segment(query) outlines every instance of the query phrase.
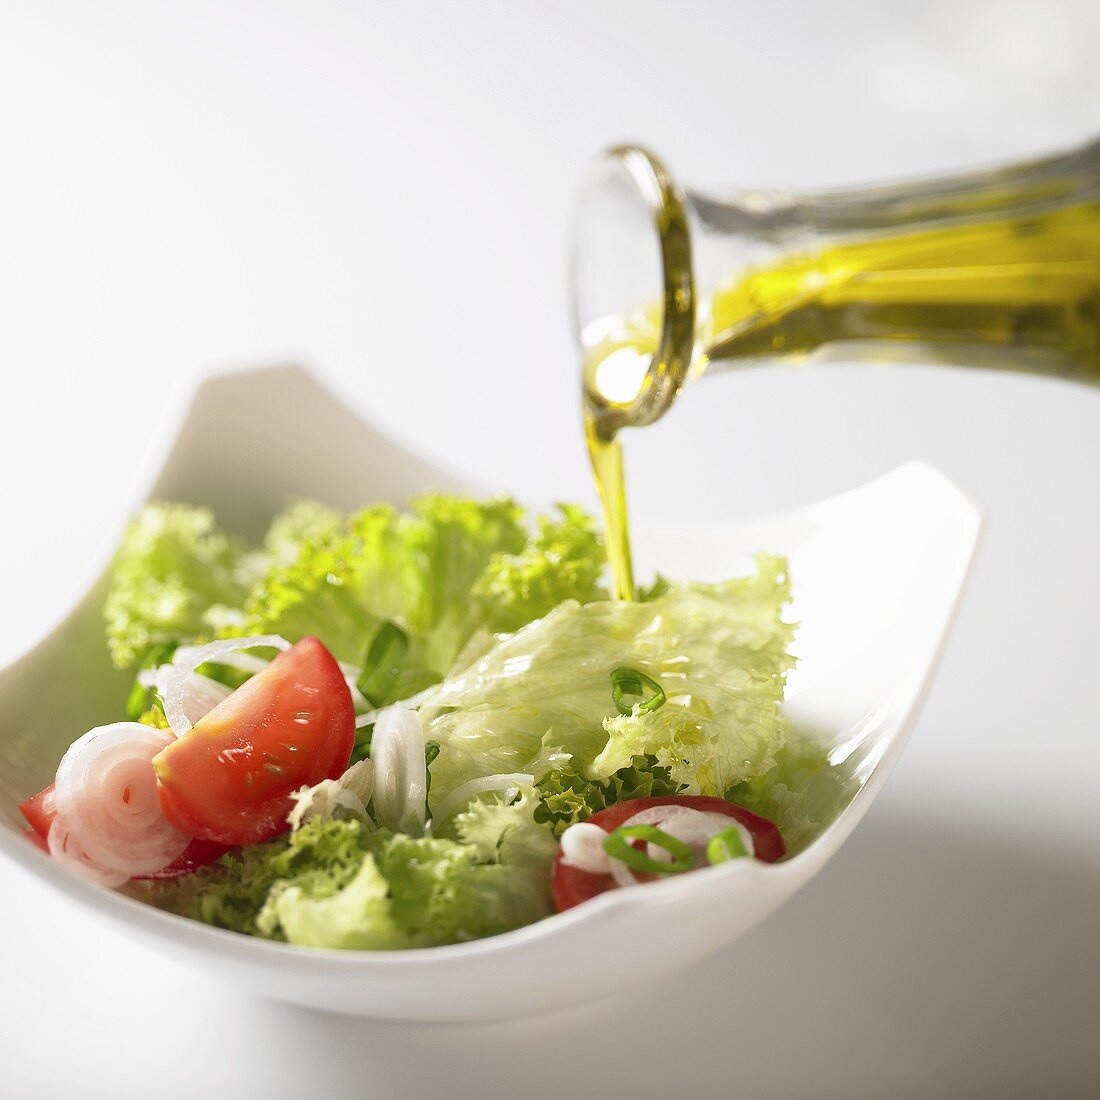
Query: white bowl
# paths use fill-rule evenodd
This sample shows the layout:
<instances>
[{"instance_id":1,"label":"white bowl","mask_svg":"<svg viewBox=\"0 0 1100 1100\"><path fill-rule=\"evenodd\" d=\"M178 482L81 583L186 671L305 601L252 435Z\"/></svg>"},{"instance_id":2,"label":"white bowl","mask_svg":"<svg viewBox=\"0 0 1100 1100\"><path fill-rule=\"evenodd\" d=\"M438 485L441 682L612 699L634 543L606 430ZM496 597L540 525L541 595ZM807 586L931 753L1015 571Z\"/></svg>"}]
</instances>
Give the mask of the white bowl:
<instances>
[{"instance_id":1,"label":"white bowl","mask_svg":"<svg viewBox=\"0 0 1100 1100\"><path fill-rule=\"evenodd\" d=\"M0 674L0 849L87 910L118 922L157 947L274 998L338 1012L407 1020L513 1019L584 999L609 996L652 977L676 971L723 947L770 914L824 866L869 807L894 766L913 725L957 605L980 528L978 510L949 480L927 465L913 462L861 488L792 513L732 526L721 524L637 533L639 566L679 576L713 580L737 574L758 550L782 551L790 560L800 665L791 676L786 710L796 727L813 730L830 749L830 778L845 803L805 849L777 866L738 861L660 883L608 893L565 914L503 936L466 944L417 951L340 953L305 949L243 937L176 917L70 875L24 839L17 803L49 782L64 748L88 727L118 716L129 680L111 669L102 639L102 580L46 639ZM253 537L290 496L314 496L346 508L372 500L401 501L422 489L464 489L451 477L401 450L350 414L302 370L284 368L214 377L200 385L149 497L209 504L230 529ZM72 683L74 691L50 690L58 682Z\"/></svg>"}]
</instances>

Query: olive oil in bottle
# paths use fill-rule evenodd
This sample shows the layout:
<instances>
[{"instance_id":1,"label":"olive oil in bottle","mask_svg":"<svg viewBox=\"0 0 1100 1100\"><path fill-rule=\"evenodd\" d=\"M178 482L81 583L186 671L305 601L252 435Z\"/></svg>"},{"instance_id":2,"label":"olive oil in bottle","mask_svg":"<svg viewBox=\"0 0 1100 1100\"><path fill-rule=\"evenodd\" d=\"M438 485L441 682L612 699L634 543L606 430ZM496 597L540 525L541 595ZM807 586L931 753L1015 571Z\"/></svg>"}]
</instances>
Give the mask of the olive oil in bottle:
<instances>
[{"instance_id":1,"label":"olive oil in bottle","mask_svg":"<svg viewBox=\"0 0 1100 1100\"><path fill-rule=\"evenodd\" d=\"M646 304L607 313L607 285L637 283L637 263L622 279L606 267L615 249L605 249L603 272L578 271L578 326L583 350L586 438L604 509L608 553L616 598L635 597L619 431L653 422L665 413L688 377L767 362L801 364L842 345L846 356L890 362L902 345L920 345L924 360L1026 371L1100 384L1100 145L1066 155L1008 169L946 180L808 199L766 201L757 195L724 202L680 192L657 160L637 149L608 154L652 219L649 231L660 245L655 287ZM703 294L695 289L699 265L718 274ZM620 218L632 234L643 219ZM579 246L578 265L594 262ZM632 193L618 180L619 202Z\"/></svg>"}]
</instances>

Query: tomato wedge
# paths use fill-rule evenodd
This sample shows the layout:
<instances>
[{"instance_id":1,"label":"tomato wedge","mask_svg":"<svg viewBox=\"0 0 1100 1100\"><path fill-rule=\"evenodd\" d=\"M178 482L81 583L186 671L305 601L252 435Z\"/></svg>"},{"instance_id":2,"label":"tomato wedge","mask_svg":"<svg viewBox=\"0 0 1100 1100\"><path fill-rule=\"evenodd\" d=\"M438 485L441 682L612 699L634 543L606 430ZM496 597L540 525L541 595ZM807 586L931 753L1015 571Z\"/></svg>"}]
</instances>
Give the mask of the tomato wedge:
<instances>
[{"instance_id":1,"label":"tomato wedge","mask_svg":"<svg viewBox=\"0 0 1100 1100\"><path fill-rule=\"evenodd\" d=\"M40 792L19 805L20 810L32 830L44 843L47 839L50 827L56 814L52 797L54 790L52 783Z\"/></svg>"},{"instance_id":2,"label":"tomato wedge","mask_svg":"<svg viewBox=\"0 0 1100 1100\"><path fill-rule=\"evenodd\" d=\"M228 846L200 839L194 839L180 857L167 867L150 875L136 876L141 879L160 879L177 877L212 863L231 850ZM49 830L57 813L50 798L55 786L51 784L36 795L20 804L19 809L31 827L25 831L28 838L44 851L49 852L48 841Z\"/></svg>"},{"instance_id":3,"label":"tomato wedge","mask_svg":"<svg viewBox=\"0 0 1100 1100\"><path fill-rule=\"evenodd\" d=\"M629 800L610 807L591 816L588 821L611 833L640 811L659 806L677 806L707 812L724 814L740 823L752 836L755 859L773 864L785 855L785 846L778 827L771 821L721 798L702 796L668 796ZM590 872L564 862L560 850L553 864L552 887L556 911L562 912L604 892L619 887L611 875Z\"/></svg>"},{"instance_id":4,"label":"tomato wedge","mask_svg":"<svg viewBox=\"0 0 1100 1100\"><path fill-rule=\"evenodd\" d=\"M187 733L153 758L162 808L171 824L194 837L231 846L251 844L272 838L287 829L286 817L292 806L291 791L341 775L348 765L354 742L354 709L349 688L334 657L316 637L307 637L276 657L267 668L259 672L210 711Z\"/></svg>"}]
</instances>

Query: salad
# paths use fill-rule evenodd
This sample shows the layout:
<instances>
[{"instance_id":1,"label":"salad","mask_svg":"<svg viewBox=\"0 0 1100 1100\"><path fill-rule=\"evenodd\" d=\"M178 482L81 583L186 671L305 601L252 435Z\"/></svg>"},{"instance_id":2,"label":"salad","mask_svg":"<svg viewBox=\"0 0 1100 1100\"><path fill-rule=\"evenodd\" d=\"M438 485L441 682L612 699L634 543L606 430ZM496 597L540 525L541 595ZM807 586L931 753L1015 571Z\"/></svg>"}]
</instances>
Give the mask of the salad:
<instances>
[{"instance_id":1,"label":"salad","mask_svg":"<svg viewBox=\"0 0 1100 1100\"><path fill-rule=\"evenodd\" d=\"M105 607L107 645L116 666L135 674L129 698L119 700L118 720L87 731L64 753L52 784L22 804L30 838L73 871L209 925L292 944L341 949L390 949L454 943L516 929L605 893L747 857L772 863L802 845L813 825L802 791L817 762L795 746L781 712L793 626L782 617L790 591L784 559L760 554L753 574L714 585L658 578L632 603L610 600L603 586L605 550L591 517L574 505L531 520L512 500L428 495L403 512L378 504L346 516L317 503L299 502L275 519L260 546L243 545L220 530L209 510L180 504L152 503L131 522L115 560Z\"/></svg>"}]
</instances>

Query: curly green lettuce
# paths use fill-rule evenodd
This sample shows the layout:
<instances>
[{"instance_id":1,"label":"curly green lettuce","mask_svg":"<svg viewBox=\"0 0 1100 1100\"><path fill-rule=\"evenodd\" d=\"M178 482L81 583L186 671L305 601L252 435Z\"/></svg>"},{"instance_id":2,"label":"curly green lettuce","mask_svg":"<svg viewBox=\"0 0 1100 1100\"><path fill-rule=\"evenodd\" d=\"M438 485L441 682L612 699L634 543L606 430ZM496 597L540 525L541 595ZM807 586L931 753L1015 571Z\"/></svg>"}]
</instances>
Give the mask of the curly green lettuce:
<instances>
[{"instance_id":1,"label":"curly green lettuce","mask_svg":"<svg viewBox=\"0 0 1100 1100\"><path fill-rule=\"evenodd\" d=\"M248 596L241 632L280 633L294 641L310 633L320 636L339 660L359 666L372 639L383 623L393 622L409 635L410 643L392 698L403 698L442 678L482 620L470 591L494 554L519 550L526 540L521 510L504 497L483 502L434 494L418 499L407 513L380 504L353 514L342 523L321 523L297 544L297 553L277 559Z\"/></svg>"},{"instance_id":2,"label":"curly green lettuce","mask_svg":"<svg viewBox=\"0 0 1100 1100\"><path fill-rule=\"evenodd\" d=\"M337 510L318 502L310 500L299 500L294 502L272 521L264 538L264 549L274 561L289 564L297 558L303 543L311 540L320 539L340 529L345 521L344 515Z\"/></svg>"},{"instance_id":3,"label":"curly green lettuce","mask_svg":"<svg viewBox=\"0 0 1100 1100\"><path fill-rule=\"evenodd\" d=\"M557 844L548 828L533 821L534 792L527 790L513 804L484 800L455 818L448 837L414 837L375 829L369 820L314 818L280 839L246 849L179 881L152 885L150 895L160 906L229 930L311 947L381 950L442 945L496 934L537 921L551 913L550 868Z\"/></svg>"},{"instance_id":4,"label":"curly green lettuce","mask_svg":"<svg viewBox=\"0 0 1100 1100\"><path fill-rule=\"evenodd\" d=\"M563 599L591 600L604 596L598 581L605 565L602 545L589 516L574 506L562 505L559 518L540 517L533 534L521 509L507 497L483 501L431 493L414 502L406 512L382 504L345 515L317 502L299 501L273 521L261 547L250 549L220 533L209 511L181 505L151 504L132 522L115 561L106 608L109 646L118 667L138 667L153 648L241 634L277 632L293 640L312 634L318 635L342 662L359 665L380 626L393 622L409 635L409 647L391 698L404 698L443 678L473 638L483 648L494 631L516 628L540 616Z\"/></svg>"},{"instance_id":5,"label":"curly green lettuce","mask_svg":"<svg viewBox=\"0 0 1100 1100\"><path fill-rule=\"evenodd\" d=\"M493 555L474 587L474 594L482 603L486 627L495 633L509 633L546 614L568 598L587 603L608 598L600 582L604 569L602 541L596 531L592 517L575 505L559 504L560 518L538 517L538 533L517 553L499 552Z\"/></svg>"},{"instance_id":6,"label":"curly green lettuce","mask_svg":"<svg viewBox=\"0 0 1100 1100\"><path fill-rule=\"evenodd\" d=\"M806 731L794 731L787 742L777 754L775 766L766 773L746 780L730 788L724 797L774 822L782 833L788 855L797 854L827 826L851 800L858 789L860 770L850 757L846 768L830 764L826 738Z\"/></svg>"},{"instance_id":7,"label":"curly green lettuce","mask_svg":"<svg viewBox=\"0 0 1100 1100\"><path fill-rule=\"evenodd\" d=\"M148 505L128 526L111 569L111 583L105 606L108 646L116 668L138 667L155 646L211 638L242 603L254 578L256 562L217 528L211 511L178 503Z\"/></svg>"},{"instance_id":8,"label":"curly green lettuce","mask_svg":"<svg viewBox=\"0 0 1100 1100\"><path fill-rule=\"evenodd\" d=\"M536 784L540 803L533 813L535 821L549 825L556 837L571 825L586 820L595 813L617 803L634 799L675 795L681 788L671 779L668 769L658 766L655 757L635 756L630 764L618 770L606 779L594 780L584 775L570 763L551 771Z\"/></svg>"}]
</instances>

